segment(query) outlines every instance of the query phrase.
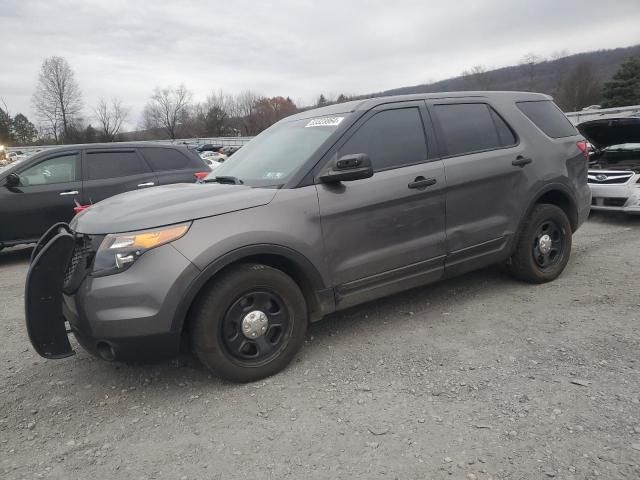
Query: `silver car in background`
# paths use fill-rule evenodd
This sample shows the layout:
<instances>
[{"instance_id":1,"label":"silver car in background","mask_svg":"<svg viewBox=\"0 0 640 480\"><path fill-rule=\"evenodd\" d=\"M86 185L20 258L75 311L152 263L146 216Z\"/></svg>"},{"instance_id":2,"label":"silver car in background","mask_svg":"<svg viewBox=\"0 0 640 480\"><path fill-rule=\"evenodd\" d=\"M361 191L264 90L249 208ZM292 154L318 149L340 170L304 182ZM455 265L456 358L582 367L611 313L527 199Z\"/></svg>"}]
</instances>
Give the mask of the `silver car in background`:
<instances>
[{"instance_id":1,"label":"silver car in background","mask_svg":"<svg viewBox=\"0 0 640 480\"><path fill-rule=\"evenodd\" d=\"M592 193L592 210L618 211L630 214L640 214L640 117L605 119L589 121L578 125L578 129L595 146L595 151L590 154L590 160L588 180Z\"/></svg>"}]
</instances>

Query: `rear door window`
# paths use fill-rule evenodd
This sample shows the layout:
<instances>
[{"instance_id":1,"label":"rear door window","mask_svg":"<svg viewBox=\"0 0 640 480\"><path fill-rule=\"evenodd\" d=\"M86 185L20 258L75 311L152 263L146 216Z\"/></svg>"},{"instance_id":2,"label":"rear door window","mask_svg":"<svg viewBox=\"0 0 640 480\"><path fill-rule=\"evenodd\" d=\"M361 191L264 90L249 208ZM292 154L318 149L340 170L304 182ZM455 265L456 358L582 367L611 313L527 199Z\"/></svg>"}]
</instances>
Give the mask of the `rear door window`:
<instances>
[{"instance_id":1,"label":"rear door window","mask_svg":"<svg viewBox=\"0 0 640 480\"><path fill-rule=\"evenodd\" d=\"M418 107L410 107L383 111L376 114L365 122L356 132L339 150L338 157L348 154L364 153L368 155L375 171L400 167L425 161L427 157L427 150L423 124Z\"/></svg>"},{"instance_id":2,"label":"rear door window","mask_svg":"<svg viewBox=\"0 0 640 480\"><path fill-rule=\"evenodd\" d=\"M516 137L511 129L506 123L489 105L482 103L469 103L465 104L445 104L435 105L434 108L445 150L445 155L453 156L506 147L517 143Z\"/></svg>"},{"instance_id":3,"label":"rear door window","mask_svg":"<svg viewBox=\"0 0 640 480\"><path fill-rule=\"evenodd\" d=\"M577 130L557 106L550 100L544 101L529 101L515 102L518 107L534 124L548 136L552 138L562 138L577 135Z\"/></svg>"},{"instance_id":4,"label":"rear door window","mask_svg":"<svg viewBox=\"0 0 640 480\"><path fill-rule=\"evenodd\" d=\"M85 171L84 176L86 180L93 180L124 177L147 173L150 171L143 159L139 157L135 151L129 151L87 152L85 159Z\"/></svg>"},{"instance_id":5,"label":"rear door window","mask_svg":"<svg viewBox=\"0 0 640 480\"><path fill-rule=\"evenodd\" d=\"M196 154L187 154L176 149L163 148L160 147L156 148L146 148L140 149L144 157L151 166L154 171L160 171L181 170L199 168L203 168L203 163L198 159Z\"/></svg>"}]
</instances>

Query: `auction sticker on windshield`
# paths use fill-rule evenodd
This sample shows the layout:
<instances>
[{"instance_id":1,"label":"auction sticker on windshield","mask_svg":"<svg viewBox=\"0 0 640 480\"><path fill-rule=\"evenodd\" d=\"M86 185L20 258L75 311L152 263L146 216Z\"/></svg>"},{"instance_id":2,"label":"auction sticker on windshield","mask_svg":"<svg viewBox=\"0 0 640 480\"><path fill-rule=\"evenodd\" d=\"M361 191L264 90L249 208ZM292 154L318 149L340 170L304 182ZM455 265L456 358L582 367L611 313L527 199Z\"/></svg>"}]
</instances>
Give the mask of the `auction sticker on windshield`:
<instances>
[{"instance_id":1,"label":"auction sticker on windshield","mask_svg":"<svg viewBox=\"0 0 640 480\"><path fill-rule=\"evenodd\" d=\"M345 117L324 117L322 118L318 118L310 120L305 127L306 128L310 127L333 126L338 126Z\"/></svg>"}]
</instances>

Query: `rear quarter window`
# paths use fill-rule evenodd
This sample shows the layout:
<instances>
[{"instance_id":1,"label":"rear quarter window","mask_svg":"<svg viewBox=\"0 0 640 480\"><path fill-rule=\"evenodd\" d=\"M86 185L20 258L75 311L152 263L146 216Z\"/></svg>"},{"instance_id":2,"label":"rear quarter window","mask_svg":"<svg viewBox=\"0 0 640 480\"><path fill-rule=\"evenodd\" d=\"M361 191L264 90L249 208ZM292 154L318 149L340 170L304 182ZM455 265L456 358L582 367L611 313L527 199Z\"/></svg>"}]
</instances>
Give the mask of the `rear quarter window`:
<instances>
[{"instance_id":1,"label":"rear quarter window","mask_svg":"<svg viewBox=\"0 0 640 480\"><path fill-rule=\"evenodd\" d=\"M159 147L157 148L146 148L140 149L144 157L154 171L162 171L179 170L203 168L204 162L200 159L198 155L192 152L183 152L177 149L163 148Z\"/></svg>"},{"instance_id":2,"label":"rear quarter window","mask_svg":"<svg viewBox=\"0 0 640 480\"><path fill-rule=\"evenodd\" d=\"M544 101L529 101L515 102L519 109L541 130L548 136L552 138L560 138L573 136L578 134L577 130L557 106L549 99Z\"/></svg>"}]
</instances>

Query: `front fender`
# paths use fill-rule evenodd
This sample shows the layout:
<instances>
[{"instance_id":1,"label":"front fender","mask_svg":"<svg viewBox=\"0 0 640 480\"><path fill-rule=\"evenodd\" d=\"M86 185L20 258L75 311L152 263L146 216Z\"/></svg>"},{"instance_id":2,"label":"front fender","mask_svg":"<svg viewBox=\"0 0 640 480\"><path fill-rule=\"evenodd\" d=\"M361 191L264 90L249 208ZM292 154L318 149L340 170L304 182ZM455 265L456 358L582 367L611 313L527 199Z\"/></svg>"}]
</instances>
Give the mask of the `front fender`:
<instances>
[{"instance_id":1,"label":"front fender","mask_svg":"<svg viewBox=\"0 0 640 480\"><path fill-rule=\"evenodd\" d=\"M171 330L176 333L182 330L189 309L201 289L217 274L226 267L233 264L252 257L269 256L283 258L295 265L304 275L309 282L314 294L318 297L317 301L319 309L323 314L329 313L335 310L335 303L332 291L327 287L320 274L309 259L300 253L290 248L274 244L254 244L235 249L217 258L205 267L187 289L178 307L173 321Z\"/></svg>"}]
</instances>

